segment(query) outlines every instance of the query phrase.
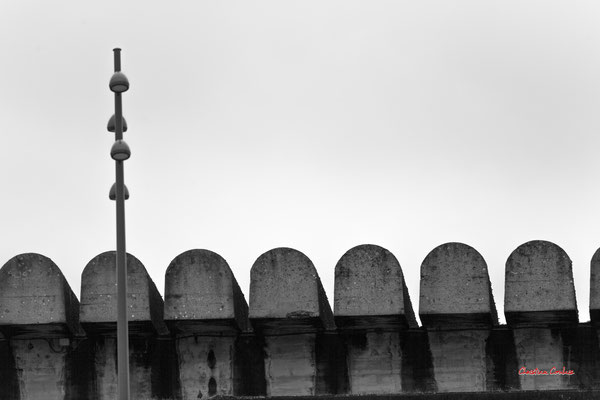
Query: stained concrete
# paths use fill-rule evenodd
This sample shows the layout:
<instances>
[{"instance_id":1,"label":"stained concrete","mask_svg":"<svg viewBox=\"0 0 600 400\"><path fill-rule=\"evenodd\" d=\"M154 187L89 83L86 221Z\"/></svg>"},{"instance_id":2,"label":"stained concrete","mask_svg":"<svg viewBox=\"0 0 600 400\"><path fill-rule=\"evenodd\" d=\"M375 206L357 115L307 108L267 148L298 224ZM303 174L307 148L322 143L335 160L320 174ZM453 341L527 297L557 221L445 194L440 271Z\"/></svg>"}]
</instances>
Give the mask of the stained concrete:
<instances>
[{"instance_id":1,"label":"stained concrete","mask_svg":"<svg viewBox=\"0 0 600 400\"><path fill-rule=\"evenodd\" d=\"M338 262L335 268L335 288L334 305L336 325L341 328L399 327L401 328L416 327L417 325L400 264L394 255L386 249L375 245L359 245L346 252Z\"/></svg>"},{"instance_id":2,"label":"stained concrete","mask_svg":"<svg viewBox=\"0 0 600 400\"><path fill-rule=\"evenodd\" d=\"M181 398L179 382L179 372L176 360L176 349L168 341L146 336L130 337L129 349L130 372L130 391L132 399L150 399L155 400L169 398L177 399ZM117 348L116 338L107 336L95 336L90 342L93 359L93 365L88 367L94 372L86 385L91 391L88 400L111 400L117 398L118 389Z\"/></svg>"},{"instance_id":3,"label":"stained concrete","mask_svg":"<svg viewBox=\"0 0 600 400\"><path fill-rule=\"evenodd\" d=\"M19 380L12 347L8 340L1 340L0 343L0 367L0 381L2 387L0 391L0 400L16 400L20 399Z\"/></svg>"},{"instance_id":4,"label":"stained concrete","mask_svg":"<svg viewBox=\"0 0 600 400\"><path fill-rule=\"evenodd\" d=\"M561 324L577 324L578 316L572 269L572 262L564 250L555 244L547 241L536 240L525 243L513 251L506 262L505 281L505 314L508 324L513 326L530 325Z\"/></svg>"},{"instance_id":5,"label":"stained concrete","mask_svg":"<svg viewBox=\"0 0 600 400\"><path fill-rule=\"evenodd\" d=\"M321 329L334 329L332 312L317 272L313 264L307 256L296 250L288 248L276 248L261 255L252 266L251 273L249 317L254 327L264 332L270 331L281 333L285 330L298 333L304 331L310 332Z\"/></svg>"},{"instance_id":6,"label":"stained concrete","mask_svg":"<svg viewBox=\"0 0 600 400\"><path fill-rule=\"evenodd\" d=\"M315 394L318 386L318 371L316 357L316 333L334 329L333 315L316 269L308 257L296 250L288 248L276 248L265 253L258 258L251 269L250 300L249 315L253 326L259 335L264 335L264 364L267 395L286 395Z\"/></svg>"},{"instance_id":7,"label":"stained concrete","mask_svg":"<svg viewBox=\"0 0 600 400\"><path fill-rule=\"evenodd\" d=\"M592 321L596 324L600 324L600 247L594 254L591 260L591 268L590 291L590 316Z\"/></svg>"},{"instance_id":8,"label":"stained concrete","mask_svg":"<svg viewBox=\"0 0 600 400\"><path fill-rule=\"evenodd\" d=\"M93 258L86 266L82 274L81 287L81 295L80 318L85 330L92 333L116 334L117 306L116 263L116 253L112 251L107 251ZM161 296L142 263L131 254L127 254L127 303L129 330L131 334L144 333L168 334L168 330L163 320L163 301Z\"/></svg>"},{"instance_id":9,"label":"stained concrete","mask_svg":"<svg viewBox=\"0 0 600 400\"><path fill-rule=\"evenodd\" d=\"M233 361L235 346L235 337L216 337L190 336L177 339L177 351L179 363L180 379L182 390L182 399L187 400L195 400L201 397L210 397L216 395L234 395L234 365Z\"/></svg>"},{"instance_id":10,"label":"stained concrete","mask_svg":"<svg viewBox=\"0 0 600 400\"><path fill-rule=\"evenodd\" d=\"M316 378L316 386L315 391L316 395L349 393L349 384L348 371L346 357L346 349L344 345L343 337L335 331L327 331L317 334L315 342Z\"/></svg>"},{"instance_id":11,"label":"stained concrete","mask_svg":"<svg viewBox=\"0 0 600 400\"><path fill-rule=\"evenodd\" d=\"M249 329L248 308L245 298L228 264L220 255L208 250L189 250L179 255L170 263L165 276L165 310L164 319L172 330L179 332L204 332L245 331Z\"/></svg>"},{"instance_id":12,"label":"stained concrete","mask_svg":"<svg viewBox=\"0 0 600 400\"><path fill-rule=\"evenodd\" d=\"M421 266L419 315L424 326L429 327L442 327L447 326L455 328L459 325L469 327L478 326L489 327L497 325L497 315L486 263L482 256L474 249L466 244L458 243L447 243L437 247L427 255Z\"/></svg>"},{"instance_id":13,"label":"stained concrete","mask_svg":"<svg viewBox=\"0 0 600 400\"><path fill-rule=\"evenodd\" d=\"M512 330L514 338L518 362L518 368L525 367L529 370L539 369L549 371L553 368L560 370L564 367L568 370L574 370L574 375L518 375L522 389L531 391L536 390L565 390L579 388L600 388L600 351L596 327L589 323L576 326L570 325L551 328L544 327L517 328Z\"/></svg>"},{"instance_id":14,"label":"stained concrete","mask_svg":"<svg viewBox=\"0 0 600 400\"><path fill-rule=\"evenodd\" d=\"M250 329L247 304L237 282L225 260L216 253L206 250L189 250L177 256L168 267L165 278L165 319L172 332L176 334L175 338L179 373L183 399L194 399L219 395L235 395L236 383L249 377L235 375L243 373L236 365L235 354L236 338L239 333Z\"/></svg>"},{"instance_id":15,"label":"stained concrete","mask_svg":"<svg viewBox=\"0 0 600 400\"><path fill-rule=\"evenodd\" d=\"M344 364L347 370L349 392L355 394L385 394L401 392L403 388L403 369L402 344L400 331L417 326L412 307L400 265L394 255L384 248L373 245L361 245L353 248L344 254L337 264L335 270L335 322L345 338L346 348L346 360Z\"/></svg>"},{"instance_id":16,"label":"stained concrete","mask_svg":"<svg viewBox=\"0 0 600 400\"><path fill-rule=\"evenodd\" d=\"M79 323L79 303L59 268L52 260L42 255L34 253L27 253L13 257L0 270L0 328L7 337L61 337L65 335L82 333Z\"/></svg>"},{"instance_id":17,"label":"stained concrete","mask_svg":"<svg viewBox=\"0 0 600 400\"><path fill-rule=\"evenodd\" d=\"M97 386L96 398L99 400L109 400L117 398L118 392L117 347L116 338L106 337L101 340L96 341L95 356L95 367ZM152 392L152 373L150 364L146 360L149 352L145 352L132 342L130 345L129 357L130 361L130 393L132 399L153 399Z\"/></svg>"},{"instance_id":18,"label":"stained concrete","mask_svg":"<svg viewBox=\"0 0 600 400\"><path fill-rule=\"evenodd\" d=\"M491 331L485 330L458 330L456 331L429 331L428 334L436 384L439 392L462 392L485 391L487 387L486 376L487 364L486 344Z\"/></svg>"},{"instance_id":19,"label":"stained concrete","mask_svg":"<svg viewBox=\"0 0 600 400\"><path fill-rule=\"evenodd\" d=\"M402 351L402 361L401 374L403 391L408 393L415 392L425 392L432 393L437 391L437 386L435 380L431 353L427 331L423 328L400 331Z\"/></svg>"},{"instance_id":20,"label":"stained concrete","mask_svg":"<svg viewBox=\"0 0 600 400\"><path fill-rule=\"evenodd\" d=\"M11 346L15 355L15 366L18 372L18 377L20 393L20 398L32 400L64 399L66 392L66 359L69 348L69 339L17 339L11 341Z\"/></svg>"},{"instance_id":21,"label":"stained concrete","mask_svg":"<svg viewBox=\"0 0 600 400\"><path fill-rule=\"evenodd\" d=\"M117 343L116 338L107 337L96 343L94 364L96 373L95 380L97 383L97 391L96 395L98 400L118 399L117 380Z\"/></svg>"},{"instance_id":22,"label":"stained concrete","mask_svg":"<svg viewBox=\"0 0 600 400\"><path fill-rule=\"evenodd\" d=\"M356 343L348 347L347 360L350 392L354 394L381 394L402 392L402 353L399 332L366 332L364 342L361 346Z\"/></svg>"},{"instance_id":23,"label":"stained concrete","mask_svg":"<svg viewBox=\"0 0 600 400\"><path fill-rule=\"evenodd\" d=\"M377 324L377 319L351 329L327 328L320 315L304 314L305 307L279 306L278 299L304 300L307 287L320 314L324 305L319 293L318 276L310 277L313 266L297 254L276 254L269 257L295 260L301 271L288 270L284 263L266 263L272 270L283 269L273 274L279 280L291 280L291 284L265 294L276 312L264 319L258 318L260 330L226 331L186 335L182 332L159 336L154 328L142 335L135 333L130 337L131 382L132 398L149 399L176 399L235 395L270 396L287 395L346 399L362 397L392 398L489 399L559 398L586 399L598 398L600 386L600 328L594 324L560 324L561 319L544 319L548 314L537 314L533 326L516 325L479 327L449 326L450 318L439 325L405 329ZM0 400L18 400L26 398L86 399L93 400L116 398L116 341L111 331L89 329L84 336L65 329L61 333L38 329L42 325L11 325L7 340L0 340ZM519 367L547 369L564 366L575 370L575 375L547 377L518 376ZM371 317L358 315L356 319ZM303 286L307 277L310 284ZM456 393L461 390L476 391Z\"/></svg>"},{"instance_id":24,"label":"stained concrete","mask_svg":"<svg viewBox=\"0 0 600 400\"><path fill-rule=\"evenodd\" d=\"M264 366L264 338L250 333L244 333L236 338L234 353L234 392L236 395L255 396L262 396L266 395L266 382Z\"/></svg>"},{"instance_id":25,"label":"stained concrete","mask_svg":"<svg viewBox=\"0 0 600 400\"><path fill-rule=\"evenodd\" d=\"M486 344L486 391L500 390L504 391L519 390L520 384L518 376L516 372L519 368L515 349L513 331L505 326L501 326L491 331Z\"/></svg>"},{"instance_id":26,"label":"stained concrete","mask_svg":"<svg viewBox=\"0 0 600 400\"><path fill-rule=\"evenodd\" d=\"M583 390L549 391L542 390L538 391L518 392L505 392L501 391L482 393L475 392L471 393L421 393L415 394L399 393L391 395L373 395L367 396L355 395L321 396L319 400L424 400L595 400L600 399L600 391ZM303 395L291 398L288 396L275 396L268 399L270 400L315 400L312 396ZM263 400L259 398L238 397L223 397L218 400Z\"/></svg>"},{"instance_id":27,"label":"stained concrete","mask_svg":"<svg viewBox=\"0 0 600 400\"><path fill-rule=\"evenodd\" d=\"M571 369L564 357L563 350L563 345L561 336L547 328L523 328L514 330L515 346L519 365L519 369L524 367L528 370L533 370L537 368L540 370L550 371L553 367L559 369L564 366ZM519 378L522 390L536 390L540 389L549 390L565 389L569 387L570 376L519 375Z\"/></svg>"},{"instance_id":28,"label":"stained concrete","mask_svg":"<svg viewBox=\"0 0 600 400\"><path fill-rule=\"evenodd\" d=\"M300 395L314 395L316 391L317 376L315 348L315 334L308 333L304 334L279 336L271 336L266 338L265 357L265 369L267 388L267 396Z\"/></svg>"}]
</instances>

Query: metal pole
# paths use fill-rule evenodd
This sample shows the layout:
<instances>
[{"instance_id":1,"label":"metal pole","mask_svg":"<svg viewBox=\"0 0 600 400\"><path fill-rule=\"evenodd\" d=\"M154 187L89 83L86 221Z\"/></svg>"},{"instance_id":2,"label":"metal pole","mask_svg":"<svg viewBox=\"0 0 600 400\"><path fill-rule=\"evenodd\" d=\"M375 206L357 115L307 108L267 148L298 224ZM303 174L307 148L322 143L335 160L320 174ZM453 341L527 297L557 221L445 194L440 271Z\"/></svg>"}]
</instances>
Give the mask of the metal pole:
<instances>
[{"instance_id":1,"label":"metal pole","mask_svg":"<svg viewBox=\"0 0 600 400\"><path fill-rule=\"evenodd\" d=\"M124 165L122 161L115 161L116 165L116 208L117 230L117 254L116 258L117 272L117 340L118 362L118 400L129 400L130 396L129 377L129 354L128 331L127 304L127 273L125 231ZM115 140L122 140L123 135L122 128L122 101L120 93L115 93ZM116 48L114 50L114 66L115 72L120 71L120 49Z\"/></svg>"}]
</instances>

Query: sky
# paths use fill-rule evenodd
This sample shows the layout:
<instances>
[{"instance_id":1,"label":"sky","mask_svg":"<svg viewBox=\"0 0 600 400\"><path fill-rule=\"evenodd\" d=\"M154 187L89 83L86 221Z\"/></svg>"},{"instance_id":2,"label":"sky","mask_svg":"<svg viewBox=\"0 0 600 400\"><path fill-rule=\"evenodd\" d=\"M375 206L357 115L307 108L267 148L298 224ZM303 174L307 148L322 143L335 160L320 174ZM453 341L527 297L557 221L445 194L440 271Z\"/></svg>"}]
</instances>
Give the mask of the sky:
<instances>
[{"instance_id":1,"label":"sky","mask_svg":"<svg viewBox=\"0 0 600 400\"><path fill-rule=\"evenodd\" d=\"M113 47L122 47L122 69L132 85L122 98L129 129L124 135L133 155L125 164L125 181L132 197L126 202L127 251L139 257L163 295L164 273L171 260L188 249L203 248L218 252L229 263L248 301L250 267L263 252L281 246L299 249L313 261L333 306L334 266L345 252L358 244L376 244L390 250L401 263L415 312L418 308L420 265L430 250L446 242L463 242L475 248L486 260L501 323L505 321L503 313L505 263L512 250L530 240L550 240L564 249L572 260L580 322L589 321L590 259L600 244L600 166L596 159L600 140L600 3L593 1L260 1L196 2L110 1L3 1L0 5L0 47L2 51L0 95L1 146L0 263L18 254L32 251L50 257L61 269L78 298L83 268L96 254L116 248L115 203L107 198L116 173L109 152L115 137L105 127L114 110L114 96L107 86L113 71Z\"/></svg>"}]
</instances>

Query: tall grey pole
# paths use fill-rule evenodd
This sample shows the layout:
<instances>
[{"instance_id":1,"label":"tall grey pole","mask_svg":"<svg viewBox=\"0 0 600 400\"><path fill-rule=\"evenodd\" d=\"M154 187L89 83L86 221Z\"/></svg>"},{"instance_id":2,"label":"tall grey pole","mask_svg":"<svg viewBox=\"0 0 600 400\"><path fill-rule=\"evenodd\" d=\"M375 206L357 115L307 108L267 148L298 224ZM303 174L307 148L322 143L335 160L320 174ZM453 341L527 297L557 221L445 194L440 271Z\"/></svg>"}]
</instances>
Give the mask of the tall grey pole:
<instances>
[{"instance_id":1,"label":"tall grey pole","mask_svg":"<svg viewBox=\"0 0 600 400\"><path fill-rule=\"evenodd\" d=\"M125 206L124 183L124 161L120 160L115 160L116 166L116 208L117 230L117 256L116 260L117 270L117 338L118 360L118 400L129 400L130 396L129 377L129 354L128 331L127 304L127 275L126 252L125 229ZM115 141L123 140L122 105L121 93L115 91ZM115 47L114 52L114 71L118 73L121 69L120 54L121 49Z\"/></svg>"}]
</instances>

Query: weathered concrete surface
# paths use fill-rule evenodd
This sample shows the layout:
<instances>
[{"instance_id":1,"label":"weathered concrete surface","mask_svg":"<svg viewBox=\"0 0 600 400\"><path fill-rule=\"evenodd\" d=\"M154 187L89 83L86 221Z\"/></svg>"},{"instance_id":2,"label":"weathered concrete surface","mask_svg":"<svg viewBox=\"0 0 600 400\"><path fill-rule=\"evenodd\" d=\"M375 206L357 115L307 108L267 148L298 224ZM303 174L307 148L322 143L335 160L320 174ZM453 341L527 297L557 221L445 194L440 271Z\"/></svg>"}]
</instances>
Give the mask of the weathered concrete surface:
<instances>
[{"instance_id":1,"label":"weathered concrete surface","mask_svg":"<svg viewBox=\"0 0 600 400\"><path fill-rule=\"evenodd\" d=\"M112 251L107 251L93 258L87 265L82 273L80 318L85 330L90 333L116 334L117 306L116 265L116 253ZM144 334L148 333L167 334L168 330L163 320L163 301L155 285L141 262L131 254L127 254L127 286L128 290L127 303L129 326L130 334Z\"/></svg>"},{"instance_id":2,"label":"weathered concrete surface","mask_svg":"<svg viewBox=\"0 0 600 400\"><path fill-rule=\"evenodd\" d=\"M480 392L520 390L520 385L517 373L518 365L512 332L505 325L488 329L472 329L442 330L423 329L403 332L403 364L402 368L403 378L403 391L408 392Z\"/></svg>"},{"instance_id":3,"label":"weathered concrete surface","mask_svg":"<svg viewBox=\"0 0 600 400\"><path fill-rule=\"evenodd\" d=\"M261 255L254 264L251 270L250 299L250 308L249 315L254 327L266 333L270 331L281 333L285 330L296 333L303 332L310 332L321 329L334 329L333 315L316 269L308 257L296 250L288 248L276 248Z\"/></svg>"},{"instance_id":4,"label":"weathered concrete surface","mask_svg":"<svg viewBox=\"0 0 600 400\"><path fill-rule=\"evenodd\" d=\"M476 329L467 326L442 324L420 328L400 329L371 320L371 324L334 329L333 323L328 330L322 318L323 303L319 293L320 285L312 264L296 254L286 255L276 254L269 257L295 260L300 272L276 262L266 263L272 270L279 269L275 276L293 283L267 292L265 304L271 304L276 312L264 319L256 318L261 330L206 331L185 335L183 331L173 335L135 334L130 337L131 383L132 399L156 399L208 398L213 395L286 395L355 398L358 393L382 399L401 398L437 398L444 399L597 398L599 393L588 390L600 388L600 329L597 324L560 324L542 311L532 325L485 326ZM67 330L60 331L23 330L13 323L8 340L0 340L0 400L20 400L26 398L103 400L117 397L116 340L108 331L88 330L86 336ZM576 371L572 376L533 376L517 375L520 368L547 370L564 367ZM313 308L292 306L296 300L312 304ZM208 319L209 325L221 327L219 319ZM306 287L312 292L311 301L306 300ZM367 314L355 316L356 320L371 317ZM282 308L278 303L280 299L289 300ZM454 393L461 390L473 390L477 392ZM428 392L413 397L412 392ZM18 331L29 336L13 334Z\"/></svg>"},{"instance_id":5,"label":"weathered concrete surface","mask_svg":"<svg viewBox=\"0 0 600 400\"><path fill-rule=\"evenodd\" d=\"M152 368L150 343L138 340L130 342L129 363L130 375L131 397L133 399L157 399L153 396L152 385Z\"/></svg>"},{"instance_id":6,"label":"weathered concrete surface","mask_svg":"<svg viewBox=\"0 0 600 400\"><path fill-rule=\"evenodd\" d=\"M176 362L175 349L168 341L146 336L130 338L129 358L130 362L130 391L132 399L149 399L156 400L168 398L180 399L179 374ZM116 338L107 336L97 336L92 339L90 343L93 355L93 364L87 367L92 370L92 376L86 384L90 391L88 400L112 400L116 398L118 393L117 348Z\"/></svg>"},{"instance_id":7,"label":"weathered concrete surface","mask_svg":"<svg viewBox=\"0 0 600 400\"><path fill-rule=\"evenodd\" d=\"M10 344L15 355L15 365L18 372L18 379L21 399L36 400L62 400L65 396L67 388L66 375L67 375L66 358L70 339L54 339L33 339L11 340Z\"/></svg>"},{"instance_id":8,"label":"weathered concrete surface","mask_svg":"<svg viewBox=\"0 0 600 400\"><path fill-rule=\"evenodd\" d=\"M106 337L96 344L94 365L94 369L96 374L95 379L97 383L97 391L96 395L98 400L118 399L117 382L117 349L116 338Z\"/></svg>"},{"instance_id":9,"label":"weathered concrete surface","mask_svg":"<svg viewBox=\"0 0 600 400\"><path fill-rule=\"evenodd\" d=\"M399 332L366 332L364 341L360 346L355 342L353 346L348 346L347 362L350 392L354 394L375 394L398 393L402 392L402 353Z\"/></svg>"},{"instance_id":10,"label":"weathered concrete surface","mask_svg":"<svg viewBox=\"0 0 600 400\"><path fill-rule=\"evenodd\" d=\"M271 336L266 338L265 359L265 368L267 388L267 396L300 395L314 395L316 391L316 381L317 375L315 353L315 334L307 333L305 334L278 336Z\"/></svg>"},{"instance_id":11,"label":"weathered concrete surface","mask_svg":"<svg viewBox=\"0 0 600 400\"><path fill-rule=\"evenodd\" d=\"M233 388L234 380L234 363L235 337L215 337L192 336L177 338L177 349L183 400L210 397L216 395L235 395Z\"/></svg>"},{"instance_id":12,"label":"weathered concrete surface","mask_svg":"<svg viewBox=\"0 0 600 400\"><path fill-rule=\"evenodd\" d=\"M402 391L403 366L401 337L398 331L417 326L412 307L400 265L394 255L384 248L373 245L360 245L351 249L342 256L335 268L335 323L346 334L346 362L349 385L349 391L354 394L373 394L396 393Z\"/></svg>"},{"instance_id":13,"label":"weathered concrete surface","mask_svg":"<svg viewBox=\"0 0 600 400\"><path fill-rule=\"evenodd\" d=\"M179 255L170 263L165 276L165 310L164 319L172 330L179 332L212 332L221 333L225 331L245 331L249 329L248 314L248 307L243 294L228 264L220 255L208 250L189 250Z\"/></svg>"},{"instance_id":14,"label":"weathered concrete surface","mask_svg":"<svg viewBox=\"0 0 600 400\"><path fill-rule=\"evenodd\" d=\"M95 366L96 378L98 390L96 394L98 400L107 400L116 399L118 395L117 347L115 338L106 337L101 340L96 342L95 357L96 355ZM130 393L132 399L153 399L151 383L152 377L150 365L143 360L145 354L136 350L136 348L130 342Z\"/></svg>"},{"instance_id":15,"label":"weathered concrete surface","mask_svg":"<svg viewBox=\"0 0 600 400\"><path fill-rule=\"evenodd\" d=\"M13 257L0 270L0 328L6 336L33 337L40 335L44 337L58 337L66 335L82 333L79 323L79 303L77 299L60 270L52 260L42 255L34 253L27 253Z\"/></svg>"},{"instance_id":16,"label":"weathered concrete surface","mask_svg":"<svg viewBox=\"0 0 600 400\"><path fill-rule=\"evenodd\" d=\"M248 332L239 335L236 339L234 353L234 367L233 382L235 395L256 396L262 396L266 395L266 382L264 366L264 349L265 345L262 337L257 336L253 333Z\"/></svg>"},{"instance_id":17,"label":"weathered concrete surface","mask_svg":"<svg viewBox=\"0 0 600 400\"><path fill-rule=\"evenodd\" d=\"M563 353L572 369L576 371L577 384L572 387L600 389L600 331L594 323L576 325L565 328L561 328L561 337L563 344Z\"/></svg>"},{"instance_id":18,"label":"weathered concrete surface","mask_svg":"<svg viewBox=\"0 0 600 400\"><path fill-rule=\"evenodd\" d=\"M463 392L493 390L499 386L493 376L489 377L488 370L491 363L488 353L488 344L492 327L498 326L497 315L486 263L482 256L470 246L460 243L447 243L437 247L427 255L421 266L420 299L419 315L424 326L427 330L437 390L441 392Z\"/></svg>"},{"instance_id":19,"label":"weathered concrete surface","mask_svg":"<svg viewBox=\"0 0 600 400\"><path fill-rule=\"evenodd\" d=\"M317 334L315 341L316 381L316 386L315 391L316 395L344 393L349 393L349 384L348 371L346 359L346 349L343 338L339 335L337 331L326 331Z\"/></svg>"},{"instance_id":20,"label":"weathered concrete surface","mask_svg":"<svg viewBox=\"0 0 600 400\"><path fill-rule=\"evenodd\" d=\"M574 371L574 375L519 375L522 390L562 390L580 388L600 388L600 349L596 327L589 323L585 324L563 326L552 328L543 327L521 328L513 329L515 343L518 359L518 368L524 368L530 370L551 371L553 367L557 370L565 369Z\"/></svg>"},{"instance_id":21,"label":"weathered concrete surface","mask_svg":"<svg viewBox=\"0 0 600 400\"><path fill-rule=\"evenodd\" d=\"M514 326L518 325L577 324L578 316L572 270L572 262L564 250L555 244L545 241L538 240L525 243L513 251L506 262L505 281L505 314L508 324Z\"/></svg>"},{"instance_id":22,"label":"weathered concrete surface","mask_svg":"<svg viewBox=\"0 0 600 400\"><path fill-rule=\"evenodd\" d=\"M19 380L13 352L8 340L0 340L0 381L1 385L0 396L0 400L16 400L20 399Z\"/></svg>"},{"instance_id":23,"label":"weathered concrete surface","mask_svg":"<svg viewBox=\"0 0 600 400\"><path fill-rule=\"evenodd\" d=\"M590 291L590 316L592 321L597 324L600 323L600 247L594 254L591 260L591 268Z\"/></svg>"},{"instance_id":24,"label":"weathered concrete surface","mask_svg":"<svg viewBox=\"0 0 600 400\"><path fill-rule=\"evenodd\" d=\"M520 384L517 372L519 368L514 342L513 331L505 325L492 329L487 339L486 348L486 391L491 391L498 390L507 391L520 390Z\"/></svg>"},{"instance_id":25,"label":"weathered concrete surface","mask_svg":"<svg viewBox=\"0 0 600 400\"><path fill-rule=\"evenodd\" d=\"M174 259L167 270L165 280L165 320L173 332L177 333L176 341L183 400L218 395L234 395L235 382L244 378L235 376L240 372L235 363L235 342L238 333L249 330L248 307L240 288L230 268L224 259L216 253L206 250L190 250L181 254ZM190 336L189 332L203 334Z\"/></svg>"},{"instance_id":26,"label":"weathered concrete surface","mask_svg":"<svg viewBox=\"0 0 600 400\"><path fill-rule=\"evenodd\" d=\"M331 309L316 270L309 258L299 251L288 248L276 248L265 253L258 258L251 269L250 302L250 321L260 335L265 335L265 359L266 389L267 395L286 395L315 394L317 390L318 376L315 347L316 333L334 329L333 316Z\"/></svg>"},{"instance_id":27,"label":"weathered concrete surface","mask_svg":"<svg viewBox=\"0 0 600 400\"><path fill-rule=\"evenodd\" d=\"M547 328L523 328L514 330L515 345L520 368L524 367L528 370L535 370L537 367L539 370L550 371L553 367L560 370L564 367L572 369L567 360L564 359L562 339L556 331L554 332ZM520 382L522 390L536 390L541 389L548 390L567 389L572 378L566 375L562 376L519 375Z\"/></svg>"},{"instance_id":28,"label":"weathered concrete surface","mask_svg":"<svg viewBox=\"0 0 600 400\"><path fill-rule=\"evenodd\" d=\"M487 327L497 325L497 315L486 264L484 259L476 250L469 246L461 243L447 243L437 247L428 254L421 265L420 297L419 314L424 327L443 327L447 326L455 328L459 325L470 327L478 326Z\"/></svg>"},{"instance_id":29,"label":"weathered concrete surface","mask_svg":"<svg viewBox=\"0 0 600 400\"><path fill-rule=\"evenodd\" d=\"M338 262L335 268L335 294L334 305L336 325L341 328L349 328L398 327L405 328L417 326L408 291L406 287L401 267L395 256L386 249L375 245L359 245L346 252Z\"/></svg>"},{"instance_id":30,"label":"weathered concrete surface","mask_svg":"<svg viewBox=\"0 0 600 400\"><path fill-rule=\"evenodd\" d=\"M434 377L434 372L432 359L427 331L423 328L400 331L402 351L402 365L401 370L402 386L403 392L426 392L431 393L437 391L437 387Z\"/></svg>"},{"instance_id":31,"label":"weathered concrete surface","mask_svg":"<svg viewBox=\"0 0 600 400\"><path fill-rule=\"evenodd\" d=\"M373 395L369 396L353 395L335 395L323 396L318 399L323 400L362 400L366 399L371 400L589 400L600 399L600 391L592 390L546 391L543 390L534 392L515 392L509 393L501 391L485 393L421 393L415 394L399 393L391 395ZM267 400L267 398L261 397L223 397L219 400ZM282 396L269 397L268 400L291 400L290 397ZM292 400L315 400L310 396L295 396Z\"/></svg>"},{"instance_id":32,"label":"weathered concrete surface","mask_svg":"<svg viewBox=\"0 0 600 400\"><path fill-rule=\"evenodd\" d=\"M463 392L486 391L486 373L487 367L486 344L490 331L486 330L460 330L458 331L429 331L428 334L433 363L435 379L438 391L443 392Z\"/></svg>"}]
</instances>

